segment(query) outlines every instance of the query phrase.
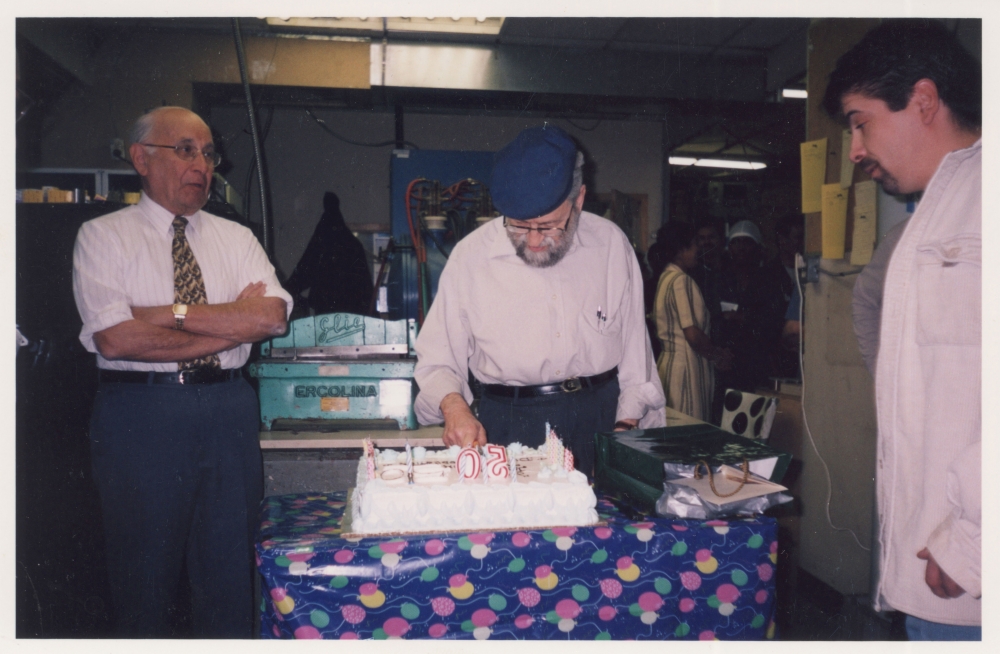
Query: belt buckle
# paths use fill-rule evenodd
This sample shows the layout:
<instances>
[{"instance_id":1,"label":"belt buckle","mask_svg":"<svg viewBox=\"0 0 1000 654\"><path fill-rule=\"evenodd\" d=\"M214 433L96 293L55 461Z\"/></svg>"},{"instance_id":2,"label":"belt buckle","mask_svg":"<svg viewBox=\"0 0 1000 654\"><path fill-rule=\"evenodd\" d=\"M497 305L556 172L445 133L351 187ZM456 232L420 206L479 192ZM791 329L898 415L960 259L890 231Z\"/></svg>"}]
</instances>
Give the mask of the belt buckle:
<instances>
[{"instance_id":1,"label":"belt buckle","mask_svg":"<svg viewBox=\"0 0 1000 654\"><path fill-rule=\"evenodd\" d=\"M178 384L183 385L192 383L191 378L191 372L194 371L187 370L179 371L177 376Z\"/></svg>"},{"instance_id":2,"label":"belt buckle","mask_svg":"<svg viewBox=\"0 0 1000 654\"><path fill-rule=\"evenodd\" d=\"M580 380L576 377L572 377L563 381L560 385L563 391L568 392L566 393L575 392L581 390L582 384Z\"/></svg>"}]
</instances>

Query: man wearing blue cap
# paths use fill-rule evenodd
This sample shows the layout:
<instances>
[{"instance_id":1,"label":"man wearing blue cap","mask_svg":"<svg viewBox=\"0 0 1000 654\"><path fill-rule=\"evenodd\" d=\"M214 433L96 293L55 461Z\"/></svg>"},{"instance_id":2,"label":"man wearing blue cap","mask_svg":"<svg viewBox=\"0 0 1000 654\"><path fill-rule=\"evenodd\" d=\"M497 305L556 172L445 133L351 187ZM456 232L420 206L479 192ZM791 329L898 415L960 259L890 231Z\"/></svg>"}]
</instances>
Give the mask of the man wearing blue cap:
<instances>
[{"instance_id":1,"label":"man wearing blue cap","mask_svg":"<svg viewBox=\"0 0 1000 654\"><path fill-rule=\"evenodd\" d=\"M436 296L416 344L418 362L415 375L420 389L414 408L422 424L445 423L443 438L446 446L516 442L535 447L544 442L547 421L572 451L578 469L593 475L595 431L665 426L664 398L645 326L641 270L627 238L614 223L582 210L586 190L582 182L583 156L572 139L559 128L549 125L526 129L496 155L491 186L493 204L503 215L457 243L442 274ZM483 385L477 418L470 409L469 372Z\"/></svg>"}]
</instances>

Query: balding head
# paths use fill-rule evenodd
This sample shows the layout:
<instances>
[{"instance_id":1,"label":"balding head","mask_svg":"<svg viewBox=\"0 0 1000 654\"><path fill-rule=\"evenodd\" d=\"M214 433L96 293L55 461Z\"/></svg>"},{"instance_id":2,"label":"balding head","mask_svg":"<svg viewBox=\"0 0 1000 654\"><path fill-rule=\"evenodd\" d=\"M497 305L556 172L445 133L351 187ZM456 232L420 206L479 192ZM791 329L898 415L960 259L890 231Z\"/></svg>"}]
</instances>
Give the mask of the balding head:
<instances>
[{"instance_id":1,"label":"balding head","mask_svg":"<svg viewBox=\"0 0 1000 654\"><path fill-rule=\"evenodd\" d=\"M193 116L201 120L198 116L186 108L177 106L161 106L153 109L144 114L137 119L130 133L130 144L149 142L150 137L157 123L162 120L168 119L172 116L178 116L186 114Z\"/></svg>"},{"instance_id":2,"label":"balding head","mask_svg":"<svg viewBox=\"0 0 1000 654\"><path fill-rule=\"evenodd\" d=\"M144 191L153 200L176 215L191 215L203 207L209 196L214 165L199 153L189 160L184 159L175 146L187 146L200 153L214 151L211 131L202 119L190 110L180 107L160 107L141 117L132 129L130 153L134 167L142 178Z\"/></svg>"}]
</instances>

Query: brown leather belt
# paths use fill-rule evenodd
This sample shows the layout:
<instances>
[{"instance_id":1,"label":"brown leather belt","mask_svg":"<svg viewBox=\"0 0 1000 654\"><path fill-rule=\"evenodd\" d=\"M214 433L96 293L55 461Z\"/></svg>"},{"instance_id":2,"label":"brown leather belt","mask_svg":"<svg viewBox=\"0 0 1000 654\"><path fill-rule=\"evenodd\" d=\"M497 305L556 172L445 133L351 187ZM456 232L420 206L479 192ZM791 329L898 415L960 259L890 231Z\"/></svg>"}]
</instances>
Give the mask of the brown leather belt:
<instances>
[{"instance_id":1,"label":"brown leather belt","mask_svg":"<svg viewBox=\"0 0 1000 654\"><path fill-rule=\"evenodd\" d=\"M198 368L173 373L149 371L127 371L99 370L99 382L104 383L131 383L152 385L156 384L173 385L210 384L232 381L241 377L241 369Z\"/></svg>"},{"instance_id":2,"label":"brown leather belt","mask_svg":"<svg viewBox=\"0 0 1000 654\"><path fill-rule=\"evenodd\" d=\"M596 388L617 377L618 369L616 367L608 371L587 377L573 377L557 383L531 386L513 386L497 384L482 384L483 394L509 398L525 398L575 392L585 388Z\"/></svg>"}]
</instances>

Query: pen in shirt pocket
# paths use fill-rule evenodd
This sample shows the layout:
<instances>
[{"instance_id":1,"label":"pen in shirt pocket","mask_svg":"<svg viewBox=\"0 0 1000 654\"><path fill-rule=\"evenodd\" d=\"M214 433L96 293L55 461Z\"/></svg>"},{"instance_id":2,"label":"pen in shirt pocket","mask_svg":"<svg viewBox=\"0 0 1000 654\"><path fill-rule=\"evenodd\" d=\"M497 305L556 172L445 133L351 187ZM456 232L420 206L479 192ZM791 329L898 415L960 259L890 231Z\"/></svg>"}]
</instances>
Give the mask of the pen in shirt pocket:
<instances>
[{"instance_id":1,"label":"pen in shirt pocket","mask_svg":"<svg viewBox=\"0 0 1000 654\"><path fill-rule=\"evenodd\" d=\"M607 318L607 314L602 311L602 307L598 306L596 314L599 332L603 333L604 325Z\"/></svg>"}]
</instances>

